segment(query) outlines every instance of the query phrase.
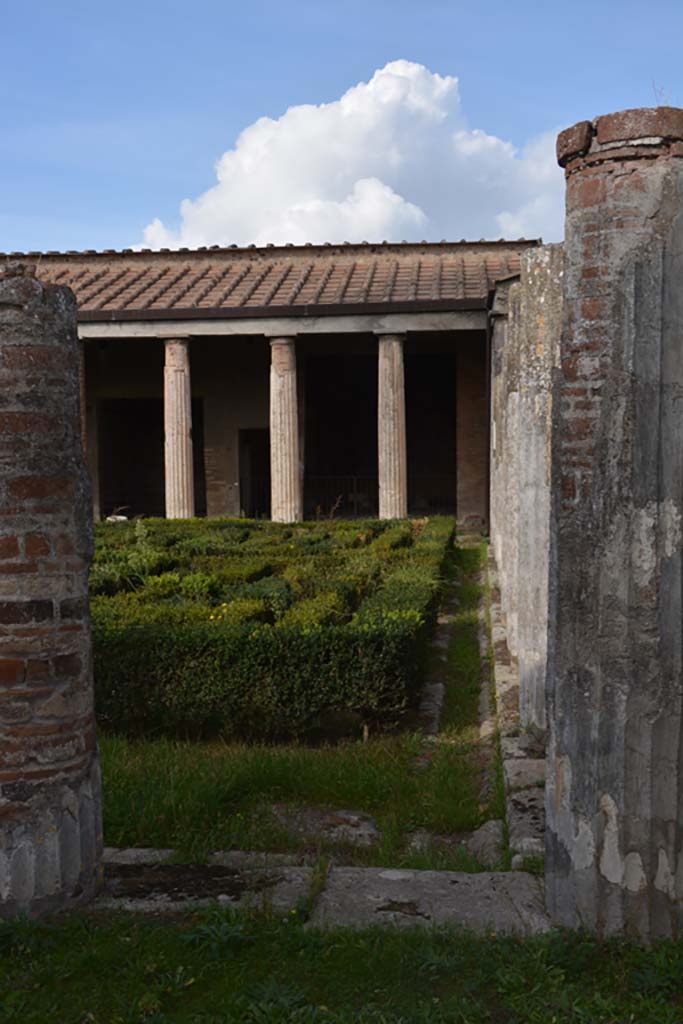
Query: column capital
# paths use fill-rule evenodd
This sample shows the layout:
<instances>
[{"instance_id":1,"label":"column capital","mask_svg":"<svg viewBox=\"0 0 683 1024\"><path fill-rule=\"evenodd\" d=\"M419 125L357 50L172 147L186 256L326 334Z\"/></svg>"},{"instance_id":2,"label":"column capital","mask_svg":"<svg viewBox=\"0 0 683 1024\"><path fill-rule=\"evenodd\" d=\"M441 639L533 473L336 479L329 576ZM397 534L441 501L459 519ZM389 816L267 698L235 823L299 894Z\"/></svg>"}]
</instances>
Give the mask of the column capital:
<instances>
[{"instance_id":1,"label":"column capital","mask_svg":"<svg viewBox=\"0 0 683 1024\"><path fill-rule=\"evenodd\" d=\"M279 335L275 336L267 336L270 346L279 345L294 345L297 339L297 335L284 336Z\"/></svg>"},{"instance_id":2,"label":"column capital","mask_svg":"<svg viewBox=\"0 0 683 1024\"><path fill-rule=\"evenodd\" d=\"M180 370L189 372L189 338L169 338L164 340L165 367L167 371Z\"/></svg>"},{"instance_id":3,"label":"column capital","mask_svg":"<svg viewBox=\"0 0 683 1024\"><path fill-rule=\"evenodd\" d=\"M405 332L385 331L377 330L373 332L376 338L380 341L394 340L403 343L407 337L407 333Z\"/></svg>"}]
</instances>

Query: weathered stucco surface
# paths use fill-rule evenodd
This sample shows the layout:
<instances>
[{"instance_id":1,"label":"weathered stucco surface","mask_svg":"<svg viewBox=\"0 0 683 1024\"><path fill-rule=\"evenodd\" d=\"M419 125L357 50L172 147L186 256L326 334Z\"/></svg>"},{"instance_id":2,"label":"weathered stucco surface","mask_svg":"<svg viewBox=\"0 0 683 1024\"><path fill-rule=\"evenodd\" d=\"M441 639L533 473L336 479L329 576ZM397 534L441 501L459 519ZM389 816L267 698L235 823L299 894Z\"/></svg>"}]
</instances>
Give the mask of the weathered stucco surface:
<instances>
[{"instance_id":1,"label":"weathered stucco surface","mask_svg":"<svg viewBox=\"0 0 683 1024\"><path fill-rule=\"evenodd\" d=\"M508 645L519 666L521 725L546 728L545 689L548 618L548 558L550 511L550 442L552 373L558 364L562 298L563 254L561 245L536 248L523 256L520 279L501 283L497 290L492 310L491 357L492 428L491 433L491 536L499 572L502 606L506 622Z\"/></svg>"},{"instance_id":2,"label":"weathered stucco surface","mask_svg":"<svg viewBox=\"0 0 683 1024\"><path fill-rule=\"evenodd\" d=\"M553 509L551 525L551 600L549 656L549 776L546 790L547 902L554 921L571 926L584 925L600 933L626 932L648 938L683 934L683 817L681 535L683 479L683 110L627 111L575 126L559 137L558 152L567 174L565 294L561 344L561 366L553 401Z\"/></svg>"},{"instance_id":3,"label":"weathered stucco surface","mask_svg":"<svg viewBox=\"0 0 683 1024\"><path fill-rule=\"evenodd\" d=\"M69 289L42 284L17 264L0 265L0 613L0 916L56 909L94 894L99 880L101 844L100 781L94 723L87 576L92 550L91 499L81 440L79 365L75 300Z\"/></svg>"}]
</instances>

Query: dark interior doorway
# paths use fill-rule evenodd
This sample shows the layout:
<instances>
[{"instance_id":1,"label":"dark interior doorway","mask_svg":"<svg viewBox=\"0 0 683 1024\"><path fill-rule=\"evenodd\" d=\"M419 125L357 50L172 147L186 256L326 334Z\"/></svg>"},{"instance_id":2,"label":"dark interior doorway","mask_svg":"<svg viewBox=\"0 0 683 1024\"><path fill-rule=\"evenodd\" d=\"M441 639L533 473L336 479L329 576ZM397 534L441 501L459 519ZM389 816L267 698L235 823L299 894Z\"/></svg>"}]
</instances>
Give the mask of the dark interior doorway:
<instances>
[{"instance_id":1,"label":"dark interior doorway","mask_svg":"<svg viewBox=\"0 0 683 1024\"><path fill-rule=\"evenodd\" d=\"M163 400L159 398L116 399L100 399L97 404L100 494L102 515L106 517L116 510L127 516L164 516L165 510ZM203 453L204 449L203 404L201 399L192 399L195 511L198 516L206 515L206 490Z\"/></svg>"},{"instance_id":2,"label":"dark interior doorway","mask_svg":"<svg viewBox=\"0 0 683 1024\"><path fill-rule=\"evenodd\" d=\"M271 504L269 430L265 429L240 429L239 434L239 471L240 505L242 514L250 518L270 518Z\"/></svg>"},{"instance_id":3,"label":"dark interior doorway","mask_svg":"<svg viewBox=\"0 0 683 1024\"><path fill-rule=\"evenodd\" d=\"M305 517L328 516L333 509L339 517L373 516L378 514L377 427L377 355L374 350L365 354L308 354L305 366L306 393L305 398ZM406 414L408 474L408 507L411 515L455 514L457 499L456 438L456 354L452 352L425 352L409 348L405 355Z\"/></svg>"},{"instance_id":4,"label":"dark interior doorway","mask_svg":"<svg viewBox=\"0 0 683 1024\"><path fill-rule=\"evenodd\" d=\"M419 352L407 352L405 365L408 488L408 506L410 515L455 514L457 497L456 431L456 357L454 353L427 354Z\"/></svg>"},{"instance_id":5,"label":"dark interior doorway","mask_svg":"<svg viewBox=\"0 0 683 1024\"><path fill-rule=\"evenodd\" d=\"M331 355L308 355L305 364L305 467L304 512L306 518L325 517L334 514L342 518L376 516L378 511L377 443L377 358L375 353L349 354L336 352Z\"/></svg>"}]
</instances>

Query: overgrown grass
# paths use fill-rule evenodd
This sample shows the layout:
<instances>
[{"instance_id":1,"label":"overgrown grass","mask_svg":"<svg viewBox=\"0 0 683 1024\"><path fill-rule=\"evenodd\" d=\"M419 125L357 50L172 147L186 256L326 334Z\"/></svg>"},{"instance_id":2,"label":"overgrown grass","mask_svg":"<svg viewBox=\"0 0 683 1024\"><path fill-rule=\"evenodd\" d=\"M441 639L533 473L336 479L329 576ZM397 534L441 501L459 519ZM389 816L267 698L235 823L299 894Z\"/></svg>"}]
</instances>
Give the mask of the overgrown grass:
<instances>
[{"instance_id":1,"label":"overgrown grass","mask_svg":"<svg viewBox=\"0 0 683 1024\"><path fill-rule=\"evenodd\" d=\"M315 1024L627 1024L679 1024L683 1018L683 944L662 940L647 948L625 941L600 942L582 935L560 933L524 940L491 936L477 937L448 930L383 930L315 932L304 929L295 914L285 921L218 911L166 921L123 915L93 916L73 914L59 922L0 924L0 1018L4 1024Z\"/></svg>"},{"instance_id":2,"label":"overgrown grass","mask_svg":"<svg viewBox=\"0 0 683 1024\"><path fill-rule=\"evenodd\" d=\"M479 604L484 589L479 578L482 569L485 550L485 544L470 548L451 548L446 570L452 583L456 581L455 594L458 602L452 636L448 649L446 687L441 726L442 733L455 733L462 738L466 729L470 730L470 739L474 738L474 731L478 731L478 712L481 681L486 679L486 669L481 663L478 638Z\"/></svg>"},{"instance_id":3,"label":"overgrown grass","mask_svg":"<svg viewBox=\"0 0 683 1024\"><path fill-rule=\"evenodd\" d=\"M269 807L275 803L363 811L374 816L383 834L378 847L371 851L345 850L345 861L421 867L424 860L405 853L407 833L417 828L449 833L467 831L479 825L482 813L471 778L468 754L451 745L437 748L429 765L418 774L411 765L421 749L421 737L412 734L313 748L295 745L257 746L222 743L193 744L163 740L148 742L105 737L102 741L104 788L105 841L110 845L175 847L183 859L201 860L212 850L239 848L243 849L294 851L317 844L281 827ZM453 867L473 866L460 855Z\"/></svg>"},{"instance_id":4,"label":"overgrown grass","mask_svg":"<svg viewBox=\"0 0 683 1024\"><path fill-rule=\"evenodd\" d=\"M448 592L454 587L458 602L456 622L442 674L447 687L444 718L446 742L434 745L427 765L417 772L414 760L424 751L421 735L409 732L312 747L299 744L244 744L220 741L193 743L168 740L134 740L104 736L102 742L105 802L105 841L110 845L173 847L184 860L203 860L210 851L233 848L301 852L331 852L331 843L287 831L272 812L272 804L355 810L373 815L381 831L381 841L370 850L347 848L333 851L349 863L473 870L477 866L458 844L433 844L419 853L408 851L409 834L418 828L446 836L471 831L498 809L480 804L481 772L478 750L478 697L482 677L477 630L477 611L481 588L478 579L484 548L454 550L446 567Z\"/></svg>"}]
</instances>

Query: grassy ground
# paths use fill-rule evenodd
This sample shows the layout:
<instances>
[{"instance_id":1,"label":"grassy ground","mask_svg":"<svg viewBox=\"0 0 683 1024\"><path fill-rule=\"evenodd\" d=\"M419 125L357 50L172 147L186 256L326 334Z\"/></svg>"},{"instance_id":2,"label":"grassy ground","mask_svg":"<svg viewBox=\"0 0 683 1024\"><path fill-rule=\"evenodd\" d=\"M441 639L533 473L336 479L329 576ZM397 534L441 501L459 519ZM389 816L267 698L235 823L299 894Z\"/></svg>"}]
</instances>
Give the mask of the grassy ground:
<instances>
[{"instance_id":1,"label":"grassy ground","mask_svg":"<svg viewBox=\"0 0 683 1024\"><path fill-rule=\"evenodd\" d=\"M488 677L487 665L482 667L478 640L479 604L483 589L479 577L484 564L486 548L483 544L475 547L453 547L447 567L448 575L454 586L454 595L458 602L452 636L448 647L446 668L443 677L446 687L441 720L441 732L443 736L463 739L467 737L472 744L478 740L478 708L481 682Z\"/></svg>"},{"instance_id":2,"label":"grassy ground","mask_svg":"<svg viewBox=\"0 0 683 1024\"><path fill-rule=\"evenodd\" d=\"M599 943L587 937L558 933L529 940L488 936L480 938L444 931L309 932L294 914L284 922L213 911L190 917L161 921L123 915L102 916L74 914L58 923L0 925L0 1019L5 1024L307 1024L326 1022L341 1024L616 1024L679 1024L683 1019L683 943L661 942L646 949L624 942Z\"/></svg>"},{"instance_id":3,"label":"grassy ground","mask_svg":"<svg viewBox=\"0 0 683 1024\"><path fill-rule=\"evenodd\" d=\"M166 740L134 741L105 736L102 740L105 804L105 843L112 845L176 847L183 859L200 860L213 850L230 848L311 851L311 841L285 830L269 809L274 803L368 812L382 829L382 840L373 850L342 850L345 862L397 866L473 869L477 867L461 848L436 845L418 854L405 851L408 834L418 828L449 835L470 831L488 817L501 815L501 807L480 804L482 767L478 755L477 703L482 672L477 637L477 605L480 592L476 577L481 565L483 548L455 550L447 572L458 601L457 616L443 675L447 685L443 733L448 742L436 745L426 766L416 772L414 762L423 747L419 734L410 732L315 747L299 745L243 745L232 742L183 743ZM313 841L314 850L330 852L329 844Z\"/></svg>"}]
</instances>

